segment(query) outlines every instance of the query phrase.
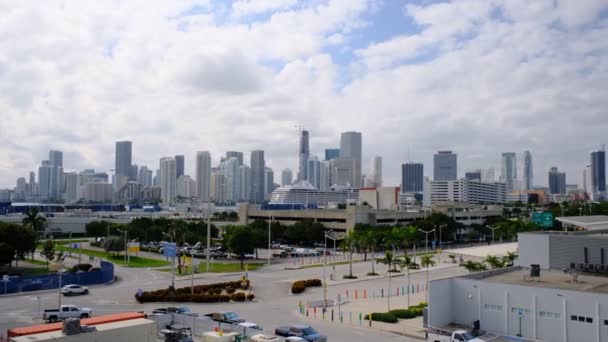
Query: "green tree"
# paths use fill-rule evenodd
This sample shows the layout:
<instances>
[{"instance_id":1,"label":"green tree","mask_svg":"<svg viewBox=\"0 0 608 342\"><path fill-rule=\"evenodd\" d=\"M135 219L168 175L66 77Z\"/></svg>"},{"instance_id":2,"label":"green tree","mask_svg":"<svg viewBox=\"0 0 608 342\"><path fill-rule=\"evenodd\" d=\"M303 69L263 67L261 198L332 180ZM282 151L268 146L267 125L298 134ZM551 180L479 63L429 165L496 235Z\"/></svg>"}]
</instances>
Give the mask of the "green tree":
<instances>
[{"instance_id":1,"label":"green tree","mask_svg":"<svg viewBox=\"0 0 608 342\"><path fill-rule=\"evenodd\" d=\"M492 269L503 268L505 264L504 260L503 259L493 255L489 255L483 260L488 264L489 264Z\"/></svg>"},{"instance_id":2,"label":"green tree","mask_svg":"<svg viewBox=\"0 0 608 342\"><path fill-rule=\"evenodd\" d=\"M25 213L25 216L22 221L23 225L31 228L35 231L39 233L44 233L47 221L46 218L41 215L38 208L34 207L29 210L29 211Z\"/></svg>"},{"instance_id":3,"label":"green tree","mask_svg":"<svg viewBox=\"0 0 608 342\"><path fill-rule=\"evenodd\" d=\"M53 240L49 239L48 239L43 243L42 248L41 255L47 260L47 264L54 259L55 255L55 244Z\"/></svg>"},{"instance_id":4,"label":"green tree","mask_svg":"<svg viewBox=\"0 0 608 342\"><path fill-rule=\"evenodd\" d=\"M245 254L252 253L254 249L254 243L252 234L250 230L245 227L234 227L230 232L227 237L227 243L229 250L233 253L238 255L240 260L242 270Z\"/></svg>"},{"instance_id":5,"label":"green tree","mask_svg":"<svg viewBox=\"0 0 608 342\"><path fill-rule=\"evenodd\" d=\"M479 262L471 261L473 260L469 260L459 266L461 266L465 268L470 272L478 272L487 270L486 266L483 263Z\"/></svg>"},{"instance_id":6,"label":"green tree","mask_svg":"<svg viewBox=\"0 0 608 342\"><path fill-rule=\"evenodd\" d=\"M359 243L359 238L361 234L355 231L349 231L345 237L342 242L342 248L344 252L348 252L349 258L349 273L348 278L351 279L357 278L353 274L352 270L353 264L353 254L357 248Z\"/></svg>"},{"instance_id":7,"label":"green tree","mask_svg":"<svg viewBox=\"0 0 608 342\"><path fill-rule=\"evenodd\" d=\"M425 254L421 256L420 263L422 267L426 267L427 268L426 277L426 286L427 292L426 290L427 297L427 301L428 303L428 299L429 275L430 267L434 266L436 263L434 259L434 255L432 254Z\"/></svg>"},{"instance_id":8,"label":"green tree","mask_svg":"<svg viewBox=\"0 0 608 342\"><path fill-rule=\"evenodd\" d=\"M400 259L396 261L400 268L402 269L406 269L407 271L407 285L408 289L407 294L407 300L408 310L410 306L410 287L411 289L410 280L410 269L416 268L418 265L413 262L412 258L408 255L406 254Z\"/></svg>"},{"instance_id":9,"label":"green tree","mask_svg":"<svg viewBox=\"0 0 608 342\"><path fill-rule=\"evenodd\" d=\"M89 236L93 236L95 238L95 242L101 236L103 236L107 234L109 226L109 222L105 221L92 221L88 223L87 223L85 227L87 235Z\"/></svg>"},{"instance_id":10,"label":"green tree","mask_svg":"<svg viewBox=\"0 0 608 342\"><path fill-rule=\"evenodd\" d=\"M396 261L393 254L390 250L386 250L385 253L385 257L377 260L378 263L386 264L388 268L388 272L399 272L396 268L395 261ZM393 268L390 267L392 266Z\"/></svg>"},{"instance_id":11,"label":"green tree","mask_svg":"<svg viewBox=\"0 0 608 342\"><path fill-rule=\"evenodd\" d=\"M15 253L14 260L16 260L16 266L18 266L18 260L25 259L25 256L35 252L36 244L38 233L29 227L17 224L0 222L0 241L6 243Z\"/></svg>"},{"instance_id":12,"label":"green tree","mask_svg":"<svg viewBox=\"0 0 608 342\"><path fill-rule=\"evenodd\" d=\"M104 250L108 253L112 253L113 256L116 256L125 250L125 243L124 238L117 236L110 236L109 238L104 241L104 245L103 246Z\"/></svg>"},{"instance_id":13,"label":"green tree","mask_svg":"<svg viewBox=\"0 0 608 342\"><path fill-rule=\"evenodd\" d=\"M15 257L15 251L11 246L4 242L0 242L0 266L6 265L8 264L10 268L10 266Z\"/></svg>"},{"instance_id":14,"label":"green tree","mask_svg":"<svg viewBox=\"0 0 608 342\"><path fill-rule=\"evenodd\" d=\"M517 253L513 252L507 252L507 255L502 257L503 262L505 266L513 266L515 259L517 259L518 255Z\"/></svg>"}]
</instances>

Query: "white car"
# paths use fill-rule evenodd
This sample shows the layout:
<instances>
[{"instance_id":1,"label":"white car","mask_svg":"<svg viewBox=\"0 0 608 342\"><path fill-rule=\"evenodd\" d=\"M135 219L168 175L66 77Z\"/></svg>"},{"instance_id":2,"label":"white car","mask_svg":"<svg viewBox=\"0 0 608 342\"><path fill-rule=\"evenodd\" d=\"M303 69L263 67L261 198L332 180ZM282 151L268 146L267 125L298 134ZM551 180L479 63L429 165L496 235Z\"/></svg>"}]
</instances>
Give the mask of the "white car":
<instances>
[{"instance_id":1,"label":"white car","mask_svg":"<svg viewBox=\"0 0 608 342\"><path fill-rule=\"evenodd\" d=\"M284 340L287 342L306 342L306 340L302 338L293 336L292 337L288 337Z\"/></svg>"},{"instance_id":2,"label":"white car","mask_svg":"<svg viewBox=\"0 0 608 342\"><path fill-rule=\"evenodd\" d=\"M75 295L85 295L89 293L89 289L86 287L74 284L70 284L62 287L61 292L64 296Z\"/></svg>"},{"instance_id":3,"label":"white car","mask_svg":"<svg viewBox=\"0 0 608 342\"><path fill-rule=\"evenodd\" d=\"M263 331L263 328L257 324L252 322L240 322L242 323L238 323L238 326L242 328L243 328L243 334L245 335L247 334L247 330L254 330Z\"/></svg>"}]
</instances>

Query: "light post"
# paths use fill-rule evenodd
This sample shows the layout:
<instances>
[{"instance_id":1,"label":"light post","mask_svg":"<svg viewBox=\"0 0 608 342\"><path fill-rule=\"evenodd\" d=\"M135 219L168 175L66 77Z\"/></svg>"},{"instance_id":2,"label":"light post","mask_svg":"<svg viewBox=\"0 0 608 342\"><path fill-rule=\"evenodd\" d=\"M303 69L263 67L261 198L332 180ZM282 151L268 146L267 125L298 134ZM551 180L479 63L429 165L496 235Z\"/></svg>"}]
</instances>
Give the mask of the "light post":
<instances>
[{"instance_id":1,"label":"light post","mask_svg":"<svg viewBox=\"0 0 608 342\"><path fill-rule=\"evenodd\" d=\"M125 252L124 261L124 262L127 267L129 263L128 262L128 232L127 230L123 230L117 229L119 232L124 233Z\"/></svg>"},{"instance_id":2,"label":"light post","mask_svg":"<svg viewBox=\"0 0 608 342\"><path fill-rule=\"evenodd\" d=\"M323 312L324 314L326 310L327 298L327 291L326 274L327 254L327 243L328 233L332 232L334 230L328 230L330 231L324 233L324 253L323 274Z\"/></svg>"},{"instance_id":3,"label":"light post","mask_svg":"<svg viewBox=\"0 0 608 342\"><path fill-rule=\"evenodd\" d=\"M206 272L209 273L210 269L210 250L211 242L210 244L211 236L211 199L212 201L211 197L208 202L207 219L207 235L206 256Z\"/></svg>"},{"instance_id":4,"label":"light post","mask_svg":"<svg viewBox=\"0 0 608 342\"><path fill-rule=\"evenodd\" d=\"M171 286L174 290L175 286L175 256L172 257L171 266L171 271L172 277ZM165 232L162 232L163 235L169 237L170 239L170 241L173 245L173 235L169 234ZM175 245L175 251L177 254L177 245Z\"/></svg>"},{"instance_id":5,"label":"light post","mask_svg":"<svg viewBox=\"0 0 608 342\"><path fill-rule=\"evenodd\" d=\"M447 224L443 224L445 225L440 225L438 226L439 230L439 247L441 250L442 242L442 228L448 227L447 226Z\"/></svg>"},{"instance_id":6,"label":"light post","mask_svg":"<svg viewBox=\"0 0 608 342\"><path fill-rule=\"evenodd\" d=\"M495 242L494 236L494 232L495 230L500 228L499 226L497 227L492 227L488 225L486 227L490 229L492 234L492 246Z\"/></svg>"},{"instance_id":7,"label":"light post","mask_svg":"<svg viewBox=\"0 0 608 342\"><path fill-rule=\"evenodd\" d=\"M435 229L427 231L421 229L417 229L421 232L425 234L425 241L426 249L425 254L428 254L428 234L436 232L435 231Z\"/></svg>"},{"instance_id":8,"label":"light post","mask_svg":"<svg viewBox=\"0 0 608 342\"><path fill-rule=\"evenodd\" d=\"M59 276L58 297L59 310L61 310L61 304L62 300L61 295L62 295L61 291L62 287L62 278L63 264L61 264L59 269L58 272Z\"/></svg>"},{"instance_id":9,"label":"light post","mask_svg":"<svg viewBox=\"0 0 608 342\"><path fill-rule=\"evenodd\" d=\"M435 229L427 231L421 230L423 229L417 229L420 231L424 233L425 233L425 238L426 250L425 254L427 258L428 256L428 234L435 232ZM427 287L426 293L427 301L428 303L428 295L429 275L429 271L430 265L427 265L426 280L426 289Z\"/></svg>"},{"instance_id":10,"label":"light post","mask_svg":"<svg viewBox=\"0 0 608 342\"><path fill-rule=\"evenodd\" d=\"M272 253L271 248L271 224L272 218L273 217L269 216L268 225L268 266L270 266L271 262Z\"/></svg>"}]
</instances>

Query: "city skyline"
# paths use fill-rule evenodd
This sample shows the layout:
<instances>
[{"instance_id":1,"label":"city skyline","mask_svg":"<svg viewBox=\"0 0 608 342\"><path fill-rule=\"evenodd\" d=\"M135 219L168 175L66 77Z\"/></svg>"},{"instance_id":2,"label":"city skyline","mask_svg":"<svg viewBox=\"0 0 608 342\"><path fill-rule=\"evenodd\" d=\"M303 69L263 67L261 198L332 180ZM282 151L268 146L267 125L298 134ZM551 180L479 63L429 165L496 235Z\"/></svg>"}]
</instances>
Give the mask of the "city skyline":
<instances>
[{"instance_id":1,"label":"city skyline","mask_svg":"<svg viewBox=\"0 0 608 342\"><path fill-rule=\"evenodd\" d=\"M606 35L606 2L594 1L582 6L568 6L568 2L541 1L533 2L474 1L441 3L355 0L348 3L321 1L252 6L210 4L198 6L188 1L157 6L94 3L87 6L24 3L4 9L10 19L0 30L3 37L20 36L20 47L1 41L5 57L0 112L0 188L13 187L17 177L26 177L52 149L63 151L65 171L114 169L113 141L133 140L133 162L155 169L160 156L186 155L186 174L194 175L193 158L197 150L207 150L215 159L228 150L244 151L265 150L267 163L276 171L289 167L296 173L298 125L310 131L310 153L322 159L324 148L339 146L339 133L351 130L364 133L363 165L365 169L374 155L382 156L384 184L398 184L401 164L411 159L424 163L426 176L430 176L432 156L437 150L451 150L458 154L458 177L469 169L500 168L500 152L532 150L536 175L544 175L552 165L567 173L570 181L580 184L589 152L604 144L606 126L603 90L608 74L600 60L606 56L598 37ZM36 22L30 30L23 30L18 23ZM534 185L546 185L546 177L538 176ZM157 39L149 40L150 27ZM65 32L83 32L72 36ZM295 35L300 43L292 44Z\"/></svg>"}]
</instances>

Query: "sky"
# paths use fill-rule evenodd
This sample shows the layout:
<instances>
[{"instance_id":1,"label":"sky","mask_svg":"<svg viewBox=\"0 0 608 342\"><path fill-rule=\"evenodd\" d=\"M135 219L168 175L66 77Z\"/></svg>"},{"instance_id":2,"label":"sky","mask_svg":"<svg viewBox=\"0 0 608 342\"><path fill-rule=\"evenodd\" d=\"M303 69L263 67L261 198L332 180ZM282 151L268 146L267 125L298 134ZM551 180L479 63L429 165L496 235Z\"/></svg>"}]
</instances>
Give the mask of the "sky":
<instances>
[{"instance_id":1,"label":"sky","mask_svg":"<svg viewBox=\"0 0 608 342\"><path fill-rule=\"evenodd\" d=\"M266 150L266 164L275 170L275 181L279 181L282 168L297 170L298 127L303 126L310 131L311 153L323 157L323 149L338 146L341 132L355 130L363 133L363 171L367 171L373 155L383 156L384 184L399 185L400 164L407 161L424 162L425 174L432 177L432 157L437 150L452 150L458 154L459 176L470 169L494 167L498 179L502 152L533 152L534 184L546 185L548 168L556 166L567 173L567 183L580 183L590 152L608 142L608 0L460 0L456 1L346 0L124 1L0 1L0 188L14 186L16 178L36 170L51 148L63 151L65 171L78 171L89 167L103 172L114 168L114 143L118 140L133 140L133 162L157 170L161 156L186 155L186 172L193 175L195 151L211 150L214 165L227 150L248 152L258 149Z\"/></svg>"}]
</instances>

